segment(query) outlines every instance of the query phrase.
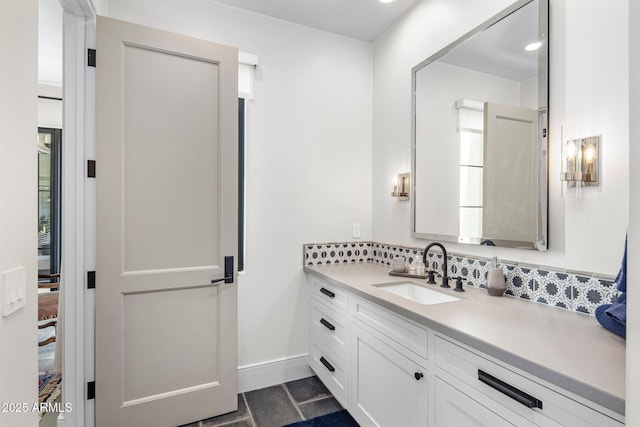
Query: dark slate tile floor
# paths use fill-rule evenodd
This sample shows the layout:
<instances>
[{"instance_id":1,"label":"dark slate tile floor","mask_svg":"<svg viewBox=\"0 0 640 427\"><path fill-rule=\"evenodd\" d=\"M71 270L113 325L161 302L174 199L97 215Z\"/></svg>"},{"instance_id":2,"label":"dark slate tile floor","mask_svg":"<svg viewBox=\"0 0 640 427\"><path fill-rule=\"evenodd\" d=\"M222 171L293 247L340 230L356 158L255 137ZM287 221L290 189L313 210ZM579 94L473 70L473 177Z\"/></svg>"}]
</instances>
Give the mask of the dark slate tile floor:
<instances>
[{"instance_id":1,"label":"dark slate tile floor","mask_svg":"<svg viewBox=\"0 0 640 427\"><path fill-rule=\"evenodd\" d=\"M317 377L313 376L283 384L239 394L238 399L238 411L190 424L181 427L281 427L296 422L313 418L341 410L341 406Z\"/></svg>"}]
</instances>

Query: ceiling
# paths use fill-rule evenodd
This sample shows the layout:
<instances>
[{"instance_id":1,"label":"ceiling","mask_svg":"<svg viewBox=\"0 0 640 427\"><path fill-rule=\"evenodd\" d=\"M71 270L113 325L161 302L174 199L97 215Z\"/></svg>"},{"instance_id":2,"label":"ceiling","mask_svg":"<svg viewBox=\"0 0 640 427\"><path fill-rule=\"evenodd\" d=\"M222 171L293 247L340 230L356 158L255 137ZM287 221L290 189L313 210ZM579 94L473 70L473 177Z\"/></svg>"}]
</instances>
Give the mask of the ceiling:
<instances>
[{"instance_id":1,"label":"ceiling","mask_svg":"<svg viewBox=\"0 0 640 427\"><path fill-rule=\"evenodd\" d=\"M534 0L498 22L473 37L441 57L439 61L516 81L521 82L536 76L538 72L538 51L526 52L523 47L538 40L538 1Z\"/></svg>"},{"instance_id":2,"label":"ceiling","mask_svg":"<svg viewBox=\"0 0 640 427\"><path fill-rule=\"evenodd\" d=\"M372 42L413 6L421 0L395 0L390 3L382 3L377 0L215 0L215 2L273 17L325 31L368 42Z\"/></svg>"},{"instance_id":3,"label":"ceiling","mask_svg":"<svg viewBox=\"0 0 640 427\"><path fill-rule=\"evenodd\" d=\"M242 9L371 43L417 3L423 0L396 0L390 3L382 3L377 0L211 0L218 3ZM475 69L479 71L501 74L495 70L513 70L509 78L520 81L536 73L535 55L531 55L523 61L522 45L537 31L535 15L537 1L535 1L510 17L510 36L506 37L502 36L502 26L496 25L466 43L447 55L446 62ZM39 51L39 82L62 85L62 9L58 0L39 0L40 12ZM502 52L503 57L491 71L484 67L489 53ZM469 58L475 58L475 65L468 64ZM514 32L524 34L515 38ZM515 60L521 65L514 67Z\"/></svg>"},{"instance_id":4,"label":"ceiling","mask_svg":"<svg viewBox=\"0 0 640 427\"><path fill-rule=\"evenodd\" d=\"M421 0L395 0L390 3L382 3L377 0L214 0L218 3L242 9L325 31L368 42L372 42L413 6ZM39 82L62 85L62 10L59 0L39 0L39 67L38 78Z\"/></svg>"}]
</instances>

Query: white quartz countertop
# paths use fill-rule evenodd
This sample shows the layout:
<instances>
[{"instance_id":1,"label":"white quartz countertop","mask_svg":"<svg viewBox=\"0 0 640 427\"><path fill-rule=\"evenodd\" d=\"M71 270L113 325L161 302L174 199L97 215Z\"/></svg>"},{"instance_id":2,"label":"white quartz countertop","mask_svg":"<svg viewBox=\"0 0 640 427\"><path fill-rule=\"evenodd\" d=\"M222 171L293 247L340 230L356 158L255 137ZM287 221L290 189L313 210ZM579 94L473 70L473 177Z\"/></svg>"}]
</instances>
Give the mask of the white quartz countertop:
<instances>
[{"instance_id":1,"label":"white quartz countertop","mask_svg":"<svg viewBox=\"0 0 640 427\"><path fill-rule=\"evenodd\" d=\"M460 301L429 305L423 305L378 288L374 284L408 281L425 284L424 280L390 276L389 267L371 263L353 263L303 267L305 271L393 311L427 327L440 332L524 371L585 398L624 416L625 406L625 340L601 327L593 316L535 303L508 296L498 297L489 296L486 290L465 286L466 293L459 293L443 289L434 284L425 286L459 297Z\"/></svg>"}]
</instances>

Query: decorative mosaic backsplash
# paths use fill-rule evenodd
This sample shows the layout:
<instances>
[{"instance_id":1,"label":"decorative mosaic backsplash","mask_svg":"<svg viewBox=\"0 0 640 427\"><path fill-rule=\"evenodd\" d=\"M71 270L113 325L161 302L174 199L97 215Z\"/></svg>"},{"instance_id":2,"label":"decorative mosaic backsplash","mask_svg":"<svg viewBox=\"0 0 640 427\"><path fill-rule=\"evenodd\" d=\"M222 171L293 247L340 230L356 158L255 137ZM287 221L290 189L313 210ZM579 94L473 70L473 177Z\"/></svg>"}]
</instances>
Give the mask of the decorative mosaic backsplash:
<instances>
[{"instance_id":1,"label":"decorative mosaic backsplash","mask_svg":"<svg viewBox=\"0 0 640 427\"><path fill-rule=\"evenodd\" d=\"M515 263L499 260L506 279L507 289L505 293L511 296L561 308L593 315L598 305L615 302L619 294L612 277L596 276L582 273L560 270L554 268ZM347 242L345 243L327 243L305 244L303 251L304 265L308 266L341 263L371 262L390 266L394 257L401 256L410 262L417 258L421 259L423 249L406 247L374 242ZM457 254L448 254L448 274L449 278L462 277L466 286L484 288L488 271L492 261L488 259ZM441 271L442 254L438 250L428 253L427 270Z\"/></svg>"}]
</instances>

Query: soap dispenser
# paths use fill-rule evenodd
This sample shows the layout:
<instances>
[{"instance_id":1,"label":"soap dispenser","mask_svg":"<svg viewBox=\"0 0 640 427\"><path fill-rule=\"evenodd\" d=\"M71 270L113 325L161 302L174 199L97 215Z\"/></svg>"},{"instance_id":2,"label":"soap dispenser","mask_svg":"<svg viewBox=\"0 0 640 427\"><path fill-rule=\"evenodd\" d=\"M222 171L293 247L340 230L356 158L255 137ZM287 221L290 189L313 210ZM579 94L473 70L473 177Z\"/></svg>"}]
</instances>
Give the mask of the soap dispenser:
<instances>
[{"instance_id":1,"label":"soap dispenser","mask_svg":"<svg viewBox=\"0 0 640 427\"><path fill-rule=\"evenodd\" d=\"M489 294L493 296L502 296L506 290L506 286L505 279L502 269L498 265L497 261L497 257L495 257L492 265L489 269L487 277L486 288Z\"/></svg>"}]
</instances>

